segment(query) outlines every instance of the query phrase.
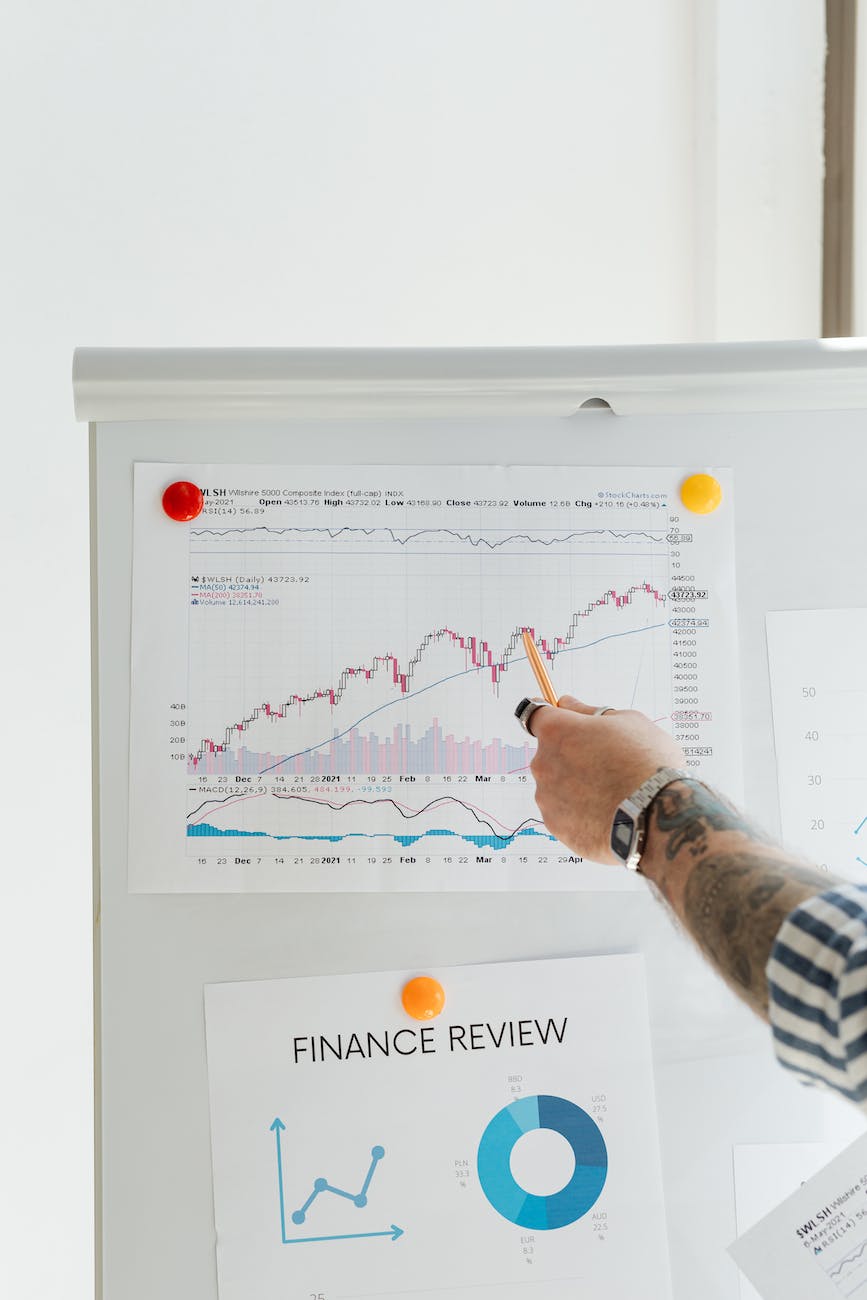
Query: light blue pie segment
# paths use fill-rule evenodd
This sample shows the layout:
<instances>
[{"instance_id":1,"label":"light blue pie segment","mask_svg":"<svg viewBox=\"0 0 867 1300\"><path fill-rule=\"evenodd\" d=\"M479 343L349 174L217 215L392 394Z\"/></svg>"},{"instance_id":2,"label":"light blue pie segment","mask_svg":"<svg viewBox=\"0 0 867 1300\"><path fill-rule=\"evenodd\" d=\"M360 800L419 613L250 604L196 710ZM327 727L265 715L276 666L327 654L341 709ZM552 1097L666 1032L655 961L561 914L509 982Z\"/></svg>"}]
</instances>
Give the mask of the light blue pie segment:
<instances>
[{"instance_id":1,"label":"light blue pie segment","mask_svg":"<svg viewBox=\"0 0 867 1300\"><path fill-rule=\"evenodd\" d=\"M528 1096L517 1100L500 1112L500 1115L509 1115L512 1120L518 1127L521 1135L534 1131L541 1127L547 1126L540 1117L539 1103L541 1099L536 1096Z\"/></svg>"}]
</instances>

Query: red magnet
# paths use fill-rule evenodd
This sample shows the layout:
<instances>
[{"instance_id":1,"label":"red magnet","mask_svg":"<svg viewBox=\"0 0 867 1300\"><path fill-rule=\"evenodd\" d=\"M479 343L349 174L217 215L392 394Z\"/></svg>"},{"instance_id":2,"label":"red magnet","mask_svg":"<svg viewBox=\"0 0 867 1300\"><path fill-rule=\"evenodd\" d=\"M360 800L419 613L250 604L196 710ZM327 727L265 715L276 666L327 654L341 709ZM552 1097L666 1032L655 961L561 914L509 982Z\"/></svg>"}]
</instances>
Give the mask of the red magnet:
<instances>
[{"instance_id":1,"label":"red magnet","mask_svg":"<svg viewBox=\"0 0 867 1300\"><path fill-rule=\"evenodd\" d=\"M168 486L162 497L162 505L165 512L171 519L179 522L192 521L202 512L204 500L202 490L192 482L186 481L177 481Z\"/></svg>"}]
</instances>

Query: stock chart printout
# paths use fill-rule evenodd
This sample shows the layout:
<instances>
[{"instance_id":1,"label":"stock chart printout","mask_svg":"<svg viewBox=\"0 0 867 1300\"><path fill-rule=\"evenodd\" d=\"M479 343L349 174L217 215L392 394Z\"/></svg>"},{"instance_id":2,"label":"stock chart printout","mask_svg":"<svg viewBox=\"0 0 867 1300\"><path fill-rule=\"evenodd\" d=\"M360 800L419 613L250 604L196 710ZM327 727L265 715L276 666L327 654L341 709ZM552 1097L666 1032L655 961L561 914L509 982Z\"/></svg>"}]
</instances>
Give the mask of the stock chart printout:
<instances>
[{"instance_id":1,"label":"stock chart printout","mask_svg":"<svg viewBox=\"0 0 867 1300\"><path fill-rule=\"evenodd\" d=\"M133 890L630 889L627 872L580 862L548 834L538 815L529 768L535 746L513 717L517 701L538 691L525 656L521 631L530 628L559 694L646 712L681 740L689 768L737 796L740 776L731 494L712 516L689 515L679 506L677 469L232 466L138 464L135 479L131 757L130 886ZM163 488L179 478L197 483L205 493L203 513L187 524L169 519L160 506Z\"/></svg>"},{"instance_id":2,"label":"stock chart printout","mask_svg":"<svg viewBox=\"0 0 867 1300\"><path fill-rule=\"evenodd\" d=\"M494 1296L499 1300L620 1300L628 1296L670 1300L668 1256L642 957L632 955L448 968L432 972L445 990L445 1007L435 1020L411 1020L400 1003L406 975L399 972L211 985L205 991L219 1300L357 1300Z\"/></svg>"},{"instance_id":3,"label":"stock chart printout","mask_svg":"<svg viewBox=\"0 0 867 1300\"><path fill-rule=\"evenodd\" d=\"M867 1136L861 1135L846 1149L804 1183L729 1247L732 1256L764 1300L862 1300L867 1291Z\"/></svg>"}]
</instances>

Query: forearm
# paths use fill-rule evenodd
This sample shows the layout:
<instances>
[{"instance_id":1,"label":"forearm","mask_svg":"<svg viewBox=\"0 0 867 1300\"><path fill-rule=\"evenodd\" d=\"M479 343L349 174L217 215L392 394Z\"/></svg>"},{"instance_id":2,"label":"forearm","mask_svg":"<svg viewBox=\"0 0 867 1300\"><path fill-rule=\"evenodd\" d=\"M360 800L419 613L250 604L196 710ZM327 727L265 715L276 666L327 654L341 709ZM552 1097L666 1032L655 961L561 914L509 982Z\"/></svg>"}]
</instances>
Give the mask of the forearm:
<instances>
[{"instance_id":1,"label":"forearm","mask_svg":"<svg viewBox=\"0 0 867 1300\"><path fill-rule=\"evenodd\" d=\"M807 866L768 841L735 810L707 788L693 781L679 781L665 788L651 806L646 843L640 871L652 881L705 954L732 987L758 1014L768 1018L768 996L765 969L776 936L785 917L807 898L833 887L837 878Z\"/></svg>"},{"instance_id":2,"label":"forearm","mask_svg":"<svg viewBox=\"0 0 867 1300\"><path fill-rule=\"evenodd\" d=\"M640 871L653 882L706 956L755 1011L768 1018L767 963L782 923L802 902L843 882L803 863L769 841L722 798L695 781L687 779L669 784L651 803ZM590 706L563 696L559 708L541 707L533 716L533 732L539 743L531 768L537 784L536 799L547 828L562 842L591 861L614 862L611 840L612 817L619 804L661 768L680 769L685 757L673 739L643 715L632 710L598 713Z\"/></svg>"}]
</instances>

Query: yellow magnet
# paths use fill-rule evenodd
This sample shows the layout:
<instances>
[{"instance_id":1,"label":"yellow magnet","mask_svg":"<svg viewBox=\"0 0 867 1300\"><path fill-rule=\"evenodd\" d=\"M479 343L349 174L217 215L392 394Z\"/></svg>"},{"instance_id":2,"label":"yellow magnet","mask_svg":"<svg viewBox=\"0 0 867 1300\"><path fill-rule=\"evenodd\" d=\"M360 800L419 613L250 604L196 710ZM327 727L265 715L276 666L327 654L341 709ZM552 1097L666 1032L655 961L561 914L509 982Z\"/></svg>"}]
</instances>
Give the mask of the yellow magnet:
<instances>
[{"instance_id":1,"label":"yellow magnet","mask_svg":"<svg viewBox=\"0 0 867 1300\"><path fill-rule=\"evenodd\" d=\"M440 1014L445 1004L445 995L443 987L436 979L426 976L412 978L402 989L402 1004L407 1013L416 1020L431 1020Z\"/></svg>"},{"instance_id":2,"label":"yellow magnet","mask_svg":"<svg viewBox=\"0 0 867 1300\"><path fill-rule=\"evenodd\" d=\"M689 476L681 485L680 494L683 505L693 513L702 514L709 514L716 510L722 501L722 486L716 478L708 474L699 473Z\"/></svg>"}]
</instances>

